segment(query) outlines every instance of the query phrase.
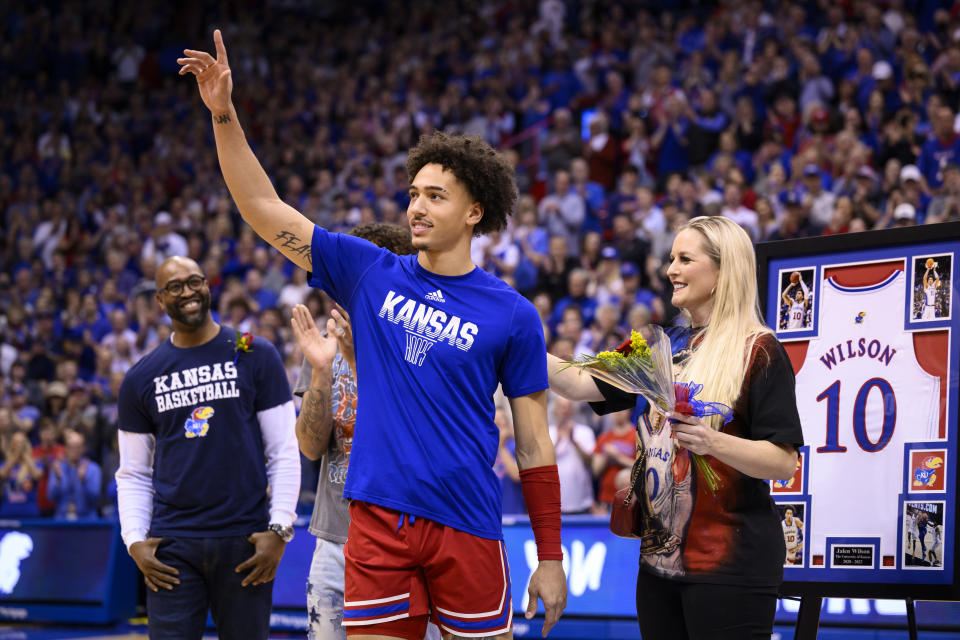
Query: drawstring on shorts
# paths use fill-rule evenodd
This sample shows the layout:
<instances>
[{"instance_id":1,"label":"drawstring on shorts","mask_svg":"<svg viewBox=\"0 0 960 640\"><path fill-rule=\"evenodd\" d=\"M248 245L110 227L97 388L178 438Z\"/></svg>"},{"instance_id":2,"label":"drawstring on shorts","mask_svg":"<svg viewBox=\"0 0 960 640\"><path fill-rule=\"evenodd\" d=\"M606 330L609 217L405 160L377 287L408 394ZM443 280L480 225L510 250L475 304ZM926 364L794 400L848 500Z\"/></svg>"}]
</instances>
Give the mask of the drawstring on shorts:
<instances>
[{"instance_id":1,"label":"drawstring on shorts","mask_svg":"<svg viewBox=\"0 0 960 640\"><path fill-rule=\"evenodd\" d=\"M408 520L408 525L411 526L415 523L415 516L411 514L400 513L400 515L395 535L398 535L404 521L404 517L406 516Z\"/></svg>"}]
</instances>

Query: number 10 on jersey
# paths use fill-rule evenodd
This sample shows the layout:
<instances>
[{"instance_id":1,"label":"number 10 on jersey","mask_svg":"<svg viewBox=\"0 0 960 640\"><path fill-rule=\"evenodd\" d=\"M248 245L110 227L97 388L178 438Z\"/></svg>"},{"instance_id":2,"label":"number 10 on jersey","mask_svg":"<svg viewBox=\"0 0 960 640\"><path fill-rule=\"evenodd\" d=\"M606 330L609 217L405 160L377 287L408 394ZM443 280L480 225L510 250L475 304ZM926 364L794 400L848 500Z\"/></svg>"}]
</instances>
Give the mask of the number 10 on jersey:
<instances>
[{"instance_id":1,"label":"number 10 on jersey","mask_svg":"<svg viewBox=\"0 0 960 640\"><path fill-rule=\"evenodd\" d=\"M862 385L856 395L852 413L852 425L854 438L858 446L867 453L874 453L880 451L890 442L896 425L897 405L894 391L890 383L882 378L875 377L868 380ZM841 380L836 380L816 398L818 402L826 401L827 418L825 444L815 449L819 453L836 453L845 452L848 448L841 444L840 422ZM875 389L880 395L879 399L882 404L882 426L877 440L871 440L866 422L867 416L867 403Z\"/></svg>"}]
</instances>

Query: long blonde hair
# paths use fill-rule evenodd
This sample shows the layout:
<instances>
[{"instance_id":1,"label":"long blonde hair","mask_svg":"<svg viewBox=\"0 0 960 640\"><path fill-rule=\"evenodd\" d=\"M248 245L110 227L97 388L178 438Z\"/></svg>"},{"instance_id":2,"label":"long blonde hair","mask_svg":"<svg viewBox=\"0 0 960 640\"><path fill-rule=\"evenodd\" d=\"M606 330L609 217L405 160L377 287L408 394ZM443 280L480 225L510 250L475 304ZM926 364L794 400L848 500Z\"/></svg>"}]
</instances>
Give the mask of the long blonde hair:
<instances>
[{"instance_id":1,"label":"long blonde hair","mask_svg":"<svg viewBox=\"0 0 960 640\"><path fill-rule=\"evenodd\" d=\"M690 229L700 234L703 249L719 270L718 279L713 295L713 305L709 320L702 332L702 338L678 376L678 381L686 382L693 381L704 385L698 399L720 402L732 407L739 397L750 354L757 339L764 334L772 334L771 330L763 323L759 305L756 281L756 262L753 245L747 233L730 219L719 216L700 216L692 219L678 231ZM714 428L720 427L719 421L712 421Z\"/></svg>"}]
</instances>

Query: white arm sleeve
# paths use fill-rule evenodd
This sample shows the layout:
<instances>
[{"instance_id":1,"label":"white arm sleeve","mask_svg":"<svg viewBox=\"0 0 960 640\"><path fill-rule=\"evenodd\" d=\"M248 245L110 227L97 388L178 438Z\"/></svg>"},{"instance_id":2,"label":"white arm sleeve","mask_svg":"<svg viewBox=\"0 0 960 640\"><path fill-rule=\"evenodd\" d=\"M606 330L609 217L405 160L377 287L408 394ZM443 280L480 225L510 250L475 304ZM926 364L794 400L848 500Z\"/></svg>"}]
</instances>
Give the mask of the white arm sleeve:
<instances>
[{"instance_id":1,"label":"white arm sleeve","mask_svg":"<svg viewBox=\"0 0 960 640\"><path fill-rule=\"evenodd\" d=\"M301 473L299 451L295 431L296 416L294 404L291 400L285 403L261 412L257 414L261 430L266 460L266 471L270 494L270 523L276 523L291 527L296 517L296 507L299 496Z\"/></svg>"},{"instance_id":2,"label":"white arm sleeve","mask_svg":"<svg viewBox=\"0 0 960 640\"><path fill-rule=\"evenodd\" d=\"M810 292L808 287L802 278L800 278L800 285L803 291L804 295L804 299L805 301L809 300L809 296Z\"/></svg>"},{"instance_id":3,"label":"white arm sleeve","mask_svg":"<svg viewBox=\"0 0 960 640\"><path fill-rule=\"evenodd\" d=\"M118 433L120 464L116 476L118 499L118 510L123 540L128 549L133 543L145 540L149 531L152 519L154 490L153 485L153 471L155 444L155 437L151 434L130 432L120 429Z\"/></svg>"}]
</instances>

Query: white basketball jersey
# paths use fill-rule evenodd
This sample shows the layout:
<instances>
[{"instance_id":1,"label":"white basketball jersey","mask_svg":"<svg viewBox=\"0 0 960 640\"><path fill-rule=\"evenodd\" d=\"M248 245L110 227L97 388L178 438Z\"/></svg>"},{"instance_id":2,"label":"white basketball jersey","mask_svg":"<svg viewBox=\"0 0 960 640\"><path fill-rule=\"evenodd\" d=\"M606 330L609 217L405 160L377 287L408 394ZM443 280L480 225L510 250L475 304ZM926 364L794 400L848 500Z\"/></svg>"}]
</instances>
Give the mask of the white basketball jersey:
<instances>
[{"instance_id":1,"label":"white basketball jersey","mask_svg":"<svg viewBox=\"0 0 960 640\"><path fill-rule=\"evenodd\" d=\"M935 319L935 311L936 289L933 285L925 287L924 292L924 302L921 319Z\"/></svg>"},{"instance_id":2,"label":"white basketball jersey","mask_svg":"<svg viewBox=\"0 0 960 640\"><path fill-rule=\"evenodd\" d=\"M805 307L803 303L792 302L790 309L787 329L802 329L805 311Z\"/></svg>"},{"instance_id":3,"label":"white basketball jersey","mask_svg":"<svg viewBox=\"0 0 960 640\"><path fill-rule=\"evenodd\" d=\"M795 519L792 520L790 525L787 524L785 518L782 522L782 526L786 548L788 551L796 549L799 543L799 529Z\"/></svg>"},{"instance_id":4,"label":"white basketball jersey","mask_svg":"<svg viewBox=\"0 0 960 640\"><path fill-rule=\"evenodd\" d=\"M916 361L912 334L903 330L903 312L908 292L903 271L898 271L879 284L862 287L844 287L829 279L824 281L819 301L821 317L820 335L809 342L806 358L796 378L796 396L806 443L810 447L809 484L812 497L808 523L810 530L807 546L812 561L817 554L824 557L823 567L831 565L825 537L880 537L878 566L883 566L882 556L895 556L901 516L898 510L898 494L902 492L904 442L938 439L939 379L923 370Z\"/></svg>"}]
</instances>

